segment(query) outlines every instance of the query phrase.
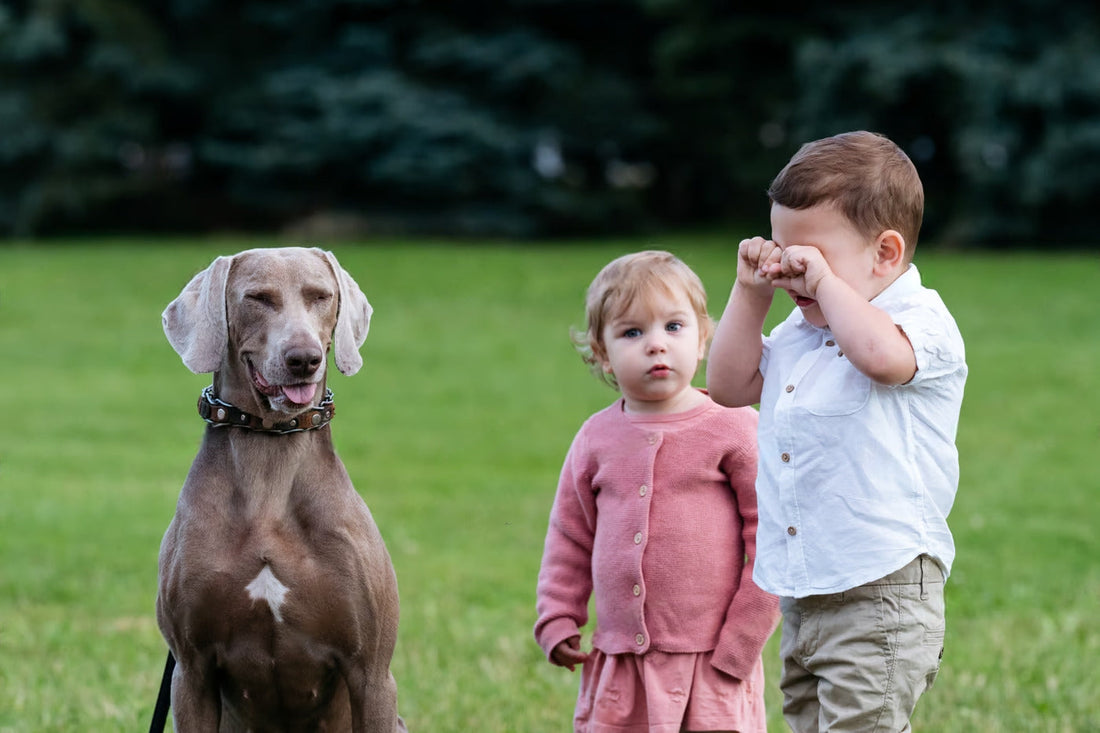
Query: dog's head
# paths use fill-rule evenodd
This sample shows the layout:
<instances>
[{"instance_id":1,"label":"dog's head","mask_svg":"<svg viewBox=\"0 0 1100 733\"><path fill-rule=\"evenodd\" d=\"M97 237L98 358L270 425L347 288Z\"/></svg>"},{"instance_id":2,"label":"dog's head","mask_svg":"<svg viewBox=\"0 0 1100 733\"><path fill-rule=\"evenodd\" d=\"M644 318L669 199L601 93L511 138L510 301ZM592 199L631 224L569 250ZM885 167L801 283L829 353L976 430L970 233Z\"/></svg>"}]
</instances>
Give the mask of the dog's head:
<instances>
[{"instance_id":1,"label":"dog's head","mask_svg":"<svg viewBox=\"0 0 1100 733\"><path fill-rule=\"evenodd\" d=\"M353 278L341 267L331 252L313 248L290 247L250 250L217 259L194 277L161 316L166 336L187 367L195 373L223 372L236 387L246 382L258 400L277 412L296 413L314 403L325 376L325 356L333 343L336 367L345 375L355 374L363 364L359 349L367 336L372 308Z\"/></svg>"}]
</instances>

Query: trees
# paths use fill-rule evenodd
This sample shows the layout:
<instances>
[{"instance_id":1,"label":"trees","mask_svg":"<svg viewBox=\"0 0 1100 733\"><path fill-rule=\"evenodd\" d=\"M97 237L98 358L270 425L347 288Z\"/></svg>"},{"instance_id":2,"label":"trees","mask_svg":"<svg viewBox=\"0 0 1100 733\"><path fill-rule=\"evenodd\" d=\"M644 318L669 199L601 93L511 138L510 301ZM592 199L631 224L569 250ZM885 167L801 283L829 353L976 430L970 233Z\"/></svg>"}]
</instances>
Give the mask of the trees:
<instances>
[{"instance_id":1,"label":"trees","mask_svg":"<svg viewBox=\"0 0 1100 733\"><path fill-rule=\"evenodd\" d=\"M131 0L16 0L0 7L0 231L25 235L92 229L276 228L320 212L350 213L368 229L527 236L634 229L747 215L763 221L763 190L801 141L862 126L887 133L910 151L928 188L927 235L959 242L1067 240L1092 216L1089 203L1100 168L1080 164L1100 154L1100 51L1096 13L1088 3L937 4L899 11L870 2L792 12L769 7L734 10L712 0L278 0L135 2Z\"/></svg>"},{"instance_id":2,"label":"trees","mask_svg":"<svg viewBox=\"0 0 1100 733\"><path fill-rule=\"evenodd\" d=\"M1057 6L1021 1L968 7L950 5L902 14L863 12L844 19L845 34L809 39L799 47L796 65L799 87L791 116L794 135L805 140L846 128L875 127L887 133L907 149L922 175L927 195L926 224L940 241L948 243L1080 245L1090 243L1095 216L1092 202L1100 186L1100 30L1095 10L1084 4L1067 3Z\"/></svg>"}]
</instances>

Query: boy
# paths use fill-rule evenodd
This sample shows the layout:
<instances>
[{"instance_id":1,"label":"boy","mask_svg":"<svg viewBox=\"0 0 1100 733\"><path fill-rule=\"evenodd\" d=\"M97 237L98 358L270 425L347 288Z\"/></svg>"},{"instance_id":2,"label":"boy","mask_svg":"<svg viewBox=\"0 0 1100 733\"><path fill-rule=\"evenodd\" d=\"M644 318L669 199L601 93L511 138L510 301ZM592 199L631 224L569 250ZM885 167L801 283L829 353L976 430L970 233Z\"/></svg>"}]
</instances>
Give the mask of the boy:
<instances>
[{"instance_id":1,"label":"boy","mask_svg":"<svg viewBox=\"0 0 1100 733\"><path fill-rule=\"evenodd\" d=\"M913 164L896 145L881 135L860 131L804 144L770 186L772 240L756 237L740 242L735 284L713 340L706 385L716 403L734 406L759 403L758 556L753 578L762 589L781 596L784 714L793 731L907 731L915 702L936 676L944 646L943 586L955 553L946 521L958 484L958 459L954 442L967 370L961 334L938 294L922 286L912 258L923 213L923 188ZM786 290L798 307L766 337L760 334L776 289Z\"/></svg>"}]
</instances>

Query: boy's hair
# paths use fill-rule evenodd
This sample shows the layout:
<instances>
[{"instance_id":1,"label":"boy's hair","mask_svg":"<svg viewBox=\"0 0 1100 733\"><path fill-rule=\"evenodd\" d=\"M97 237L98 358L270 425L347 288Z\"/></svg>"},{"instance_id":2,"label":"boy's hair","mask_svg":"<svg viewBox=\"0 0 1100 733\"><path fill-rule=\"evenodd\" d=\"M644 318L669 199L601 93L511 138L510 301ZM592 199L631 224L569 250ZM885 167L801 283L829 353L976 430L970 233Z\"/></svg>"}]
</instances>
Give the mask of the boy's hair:
<instances>
[{"instance_id":1,"label":"boy's hair","mask_svg":"<svg viewBox=\"0 0 1100 733\"><path fill-rule=\"evenodd\" d=\"M706 343L713 331L713 322L708 313L705 289L699 277L683 262L669 252L651 250L621 256L605 266L589 286L586 297L586 311L587 327L585 331L573 330L571 335L575 346L594 374L616 389L618 384L614 376L603 371L601 361L607 355L602 335L605 325L627 309L639 298L645 298L655 291L667 296L674 296L680 290L686 295L698 320L701 339Z\"/></svg>"},{"instance_id":2,"label":"boy's hair","mask_svg":"<svg viewBox=\"0 0 1100 733\"><path fill-rule=\"evenodd\" d=\"M924 198L923 187L915 167L907 155L893 142L881 134L856 130L804 144L774 179L767 192L771 202L792 209L805 209L821 204L833 204L865 237L874 238L889 228L898 231L905 239L905 261L912 260L923 216Z\"/></svg>"}]
</instances>

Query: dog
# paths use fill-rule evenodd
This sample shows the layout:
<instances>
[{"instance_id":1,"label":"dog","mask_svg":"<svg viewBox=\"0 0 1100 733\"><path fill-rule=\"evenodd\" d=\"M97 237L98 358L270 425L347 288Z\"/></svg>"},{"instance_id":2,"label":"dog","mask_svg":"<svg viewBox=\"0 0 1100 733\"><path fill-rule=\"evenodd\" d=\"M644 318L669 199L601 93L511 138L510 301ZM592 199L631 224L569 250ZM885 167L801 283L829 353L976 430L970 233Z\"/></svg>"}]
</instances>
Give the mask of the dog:
<instances>
[{"instance_id":1,"label":"dog","mask_svg":"<svg viewBox=\"0 0 1100 733\"><path fill-rule=\"evenodd\" d=\"M330 252L312 248L252 249L216 260L192 279L162 314L165 335L186 366L195 373L213 372L213 383L199 399L199 412L208 424L160 549L156 620L176 662L171 681L171 708L176 732L317 731L388 733L406 730L397 713L397 688L390 667L398 630L399 602L396 575L378 528L333 448L329 424L335 410L326 382L327 354L332 346L335 365L345 375L354 375L363 364L359 352L368 332L372 309L363 292Z\"/></svg>"}]
</instances>

